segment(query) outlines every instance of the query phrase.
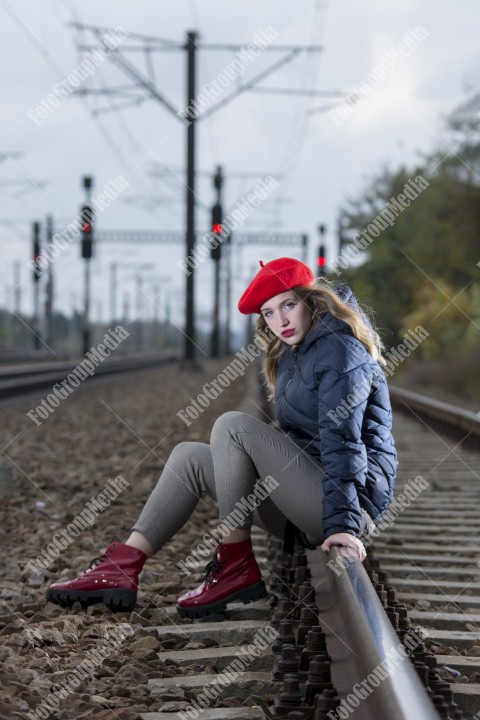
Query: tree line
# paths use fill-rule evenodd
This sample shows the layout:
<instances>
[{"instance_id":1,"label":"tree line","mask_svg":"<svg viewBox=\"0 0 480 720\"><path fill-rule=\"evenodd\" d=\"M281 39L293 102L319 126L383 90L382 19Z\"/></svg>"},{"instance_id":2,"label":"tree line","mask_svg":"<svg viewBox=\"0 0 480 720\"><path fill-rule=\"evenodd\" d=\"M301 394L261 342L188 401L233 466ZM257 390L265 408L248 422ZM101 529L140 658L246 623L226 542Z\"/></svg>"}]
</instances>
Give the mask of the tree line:
<instances>
[{"instance_id":1,"label":"tree line","mask_svg":"<svg viewBox=\"0 0 480 720\"><path fill-rule=\"evenodd\" d=\"M450 353L467 355L480 346L480 92L453 111L445 120L444 144L422 158L416 166L410 168L403 166L394 171L385 169L378 173L361 195L339 212L340 257L351 258L337 265L342 268L342 279L351 284L362 302L374 309L374 320L387 348L399 341L409 330L419 325L425 327L429 334L428 340L420 345L415 355L432 361ZM427 180L421 192L413 194L413 186L419 177ZM387 214L389 207L394 220ZM356 261L354 248L359 257Z\"/></svg>"}]
</instances>

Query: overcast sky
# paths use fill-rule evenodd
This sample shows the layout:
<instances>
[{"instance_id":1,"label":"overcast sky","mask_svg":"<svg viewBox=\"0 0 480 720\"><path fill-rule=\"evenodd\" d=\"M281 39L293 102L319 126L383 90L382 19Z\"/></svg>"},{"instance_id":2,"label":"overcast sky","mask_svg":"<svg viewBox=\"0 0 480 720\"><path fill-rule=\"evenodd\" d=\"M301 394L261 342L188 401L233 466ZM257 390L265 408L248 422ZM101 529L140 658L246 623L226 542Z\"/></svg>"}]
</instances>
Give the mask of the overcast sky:
<instances>
[{"instance_id":1,"label":"overcast sky","mask_svg":"<svg viewBox=\"0 0 480 720\"><path fill-rule=\"evenodd\" d=\"M98 217L98 228L184 230L185 124L155 100L148 99L134 107L92 115L92 110L117 103L115 98L69 96L38 123L31 117L53 89L80 65L87 51L78 46L93 43L93 34L77 32L67 24L73 20L156 36L182 43L186 30L199 32L197 89L218 78L234 58L234 52L202 48L206 44L247 44L267 30L274 38L269 50L257 54L239 78L223 90L218 101L286 54L271 49L276 45L322 45L321 53L302 53L262 82L260 86L346 92L364 89L358 103L348 106L342 123L327 112L311 113L312 109L334 102L334 98L245 92L198 124L197 168L210 173L220 163L226 173L225 204L226 211L263 176L279 174L279 187L248 219L243 229L306 232L310 239L309 262L313 264L318 241L318 224L326 224L329 259L337 253L335 226L339 208L360 194L367 182L384 167L412 166L421 154L443 146L442 118L478 87L480 12L479 0L404 0L400 3L309 0L251 0L219 2L192 0L125 1L59 0L0 0L2 62L2 152L21 153L0 162L2 255L0 286L3 303L13 304L13 262L20 261L23 312L31 311L32 281L26 266L31 251L30 224L52 213L57 230L75 217L83 198L81 176L94 175L96 191L118 175L126 179L129 187ZM145 290L169 275L168 291L175 319L181 320L185 277L175 263L184 255L184 247L106 245L98 249L93 264L93 315L109 319L109 269L112 261L123 266L118 300L134 304L135 290L127 264L150 264ZM152 53L157 90L177 109L186 108L185 51ZM55 263L57 306L68 312L81 305L83 273L78 244L63 251ZM235 299L239 297L258 259L268 260L285 254L298 255L298 249L257 246L235 253ZM97 89L133 83L105 58L81 87ZM209 227L209 208L215 199L211 179L201 174L197 183L197 232L202 235ZM202 318L210 312L212 261L206 260L197 273L197 307ZM145 56L128 50L135 40L131 35L118 45L120 51L145 75ZM420 40L385 72L387 58L415 31ZM152 170L160 165L172 172L161 179L152 178ZM380 67L384 70L375 88L371 79ZM46 185L24 184L26 177ZM242 170L252 176L234 176Z\"/></svg>"}]
</instances>

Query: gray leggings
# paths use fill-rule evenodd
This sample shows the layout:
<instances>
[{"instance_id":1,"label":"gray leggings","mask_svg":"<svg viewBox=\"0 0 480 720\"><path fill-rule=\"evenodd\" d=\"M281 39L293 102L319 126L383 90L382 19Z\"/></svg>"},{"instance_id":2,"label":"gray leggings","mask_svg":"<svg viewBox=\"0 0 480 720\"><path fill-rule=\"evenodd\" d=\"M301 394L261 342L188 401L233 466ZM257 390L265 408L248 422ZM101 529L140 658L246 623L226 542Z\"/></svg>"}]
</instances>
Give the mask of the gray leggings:
<instances>
[{"instance_id":1,"label":"gray leggings","mask_svg":"<svg viewBox=\"0 0 480 720\"><path fill-rule=\"evenodd\" d=\"M220 416L212 428L210 444L194 442L183 442L176 446L170 455L159 480L133 529L143 534L156 552L181 529L194 510L203 492L217 501L220 521L224 519L234 510L237 503L252 493L258 480L272 477L279 484L238 527L248 529L254 524L283 539L287 518L305 532L310 541L319 544L323 541L322 531L323 473L321 464L275 428L246 413L231 411Z\"/></svg>"}]
</instances>

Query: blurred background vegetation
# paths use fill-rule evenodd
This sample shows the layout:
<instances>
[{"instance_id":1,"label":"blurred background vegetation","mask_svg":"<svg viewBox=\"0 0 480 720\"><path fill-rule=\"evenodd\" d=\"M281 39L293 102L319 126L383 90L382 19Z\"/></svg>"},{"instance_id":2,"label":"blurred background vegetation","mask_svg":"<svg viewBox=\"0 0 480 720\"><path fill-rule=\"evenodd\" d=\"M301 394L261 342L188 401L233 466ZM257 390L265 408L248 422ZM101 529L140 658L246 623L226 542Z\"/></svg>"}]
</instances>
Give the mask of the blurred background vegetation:
<instances>
[{"instance_id":1,"label":"blurred background vegetation","mask_svg":"<svg viewBox=\"0 0 480 720\"><path fill-rule=\"evenodd\" d=\"M374 319L387 350L399 343L408 330L421 325L431 334L398 368L390 382L442 394L448 399L449 394L460 395L479 409L480 389L480 93L453 111L445 120L447 142L422 160L416 167L401 167L394 171L384 170L375 177L360 197L341 210L339 220L343 239L351 237L364 228L378 215L392 196L397 197L408 180L422 174L431 184L361 254L364 264L344 270L343 277L354 289L361 302L374 309Z\"/></svg>"}]
</instances>

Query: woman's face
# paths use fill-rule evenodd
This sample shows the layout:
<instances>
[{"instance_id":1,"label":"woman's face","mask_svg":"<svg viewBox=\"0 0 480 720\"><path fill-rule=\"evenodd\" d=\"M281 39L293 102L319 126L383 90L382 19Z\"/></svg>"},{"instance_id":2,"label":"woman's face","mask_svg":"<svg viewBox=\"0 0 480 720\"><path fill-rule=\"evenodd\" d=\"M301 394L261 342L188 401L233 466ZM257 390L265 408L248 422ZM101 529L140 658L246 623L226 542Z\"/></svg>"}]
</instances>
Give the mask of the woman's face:
<instances>
[{"instance_id":1,"label":"woman's face","mask_svg":"<svg viewBox=\"0 0 480 720\"><path fill-rule=\"evenodd\" d=\"M268 326L276 336L280 338L288 345L294 345L299 343L304 338L311 326L311 311L305 303L296 297L292 291L288 291L275 296L264 303L261 308L261 312Z\"/></svg>"}]
</instances>

